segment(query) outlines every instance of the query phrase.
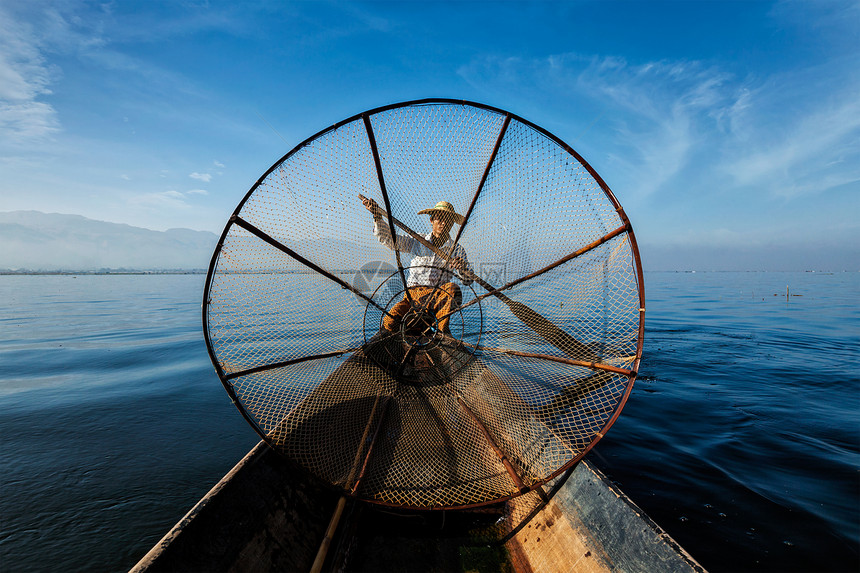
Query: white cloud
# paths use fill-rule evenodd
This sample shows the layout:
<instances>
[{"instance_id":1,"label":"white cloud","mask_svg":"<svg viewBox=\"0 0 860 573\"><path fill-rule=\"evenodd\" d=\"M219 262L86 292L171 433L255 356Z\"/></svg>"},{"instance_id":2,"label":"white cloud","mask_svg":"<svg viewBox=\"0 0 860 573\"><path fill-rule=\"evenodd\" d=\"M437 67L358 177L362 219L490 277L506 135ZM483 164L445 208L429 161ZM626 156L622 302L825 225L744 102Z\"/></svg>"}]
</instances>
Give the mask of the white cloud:
<instances>
[{"instance_id":1,"label":"white cloud","mask_svg":"<svg viewBox=\"0 0 860 573\"><path fill-rule=\"evenodd\" d=\"M154 211L186 210L192 208L188 200L196 196L209 196L209 191L202 189L193 189L185 192L174 190L146 193L134 196L129 199L129 203L134 207Z\"/></svg>"},{"instance_id":2,"label":"white cloud","mask_svg":"<svg viewBox=\"0 0 860 573\"><path fill-rule=\"evenodd\" d=\"M819 69L810 69L774 79L759 88L745 92L739 100L744 102L731 110L731 124L736 148L728 151L725 169L738 185L768 189L774 195L786 197L819 192L860 180L860 81L850 81L844 74L829 67ZM773 112L785 108L785 113Z\"/></svg>"},{"instance_id":3,"label":"white cloud","mask_svg":"<svg viewBox=\"0 0 860 573\"><path fill-rule=\"evenodd\" d=\"M823 63L757 77L732 73L731 63L707 65L697 61L668 60L631 64L621 58L557 54L542 58L482 58L458 70L467 81L483 91L516 91L527 85L530 90L554 94L574 109L599 112L599 127L589 131L591 148L600 147L617 186L642 197L677 188L684 179L695 193L722 193L729 189L762 197L794 197L860 181L860 75L860 57L852 54ZM582 115L583 124L591 117Z\"/></svg>"},{"instance_id":4,"label":"white cloud","mask_svg":"<svg viewBox=\"0 0 860 573\"><path fill-rule=\"evenodd\" d=\"M3 138L7 138L11 141L38 140L59 130L60 126L56 112L52 106L44 102L30 101L16 104L9 104L0 102L0 134Z\"/></svg>"},{"instance_id":5,"label":"white cloud","mask_svg":"<svg viewBox=\"0 0 860 573\"><path fill-rule=\"evenodd\" d=\"M180 192L173 190L149 193L142 194L133 197L128 201L135 207L153 210L161 210L166 209L170 210L179 209L186 209L190 207L186 200L185 195Z\"/></svg>"},{"instance_id":6,"label":"white cloud","mask_svg":"<svg viewBox=\"0 0 860 573\"><path fill-rule=\"evenodd\" d=\"M210 182L212 177L210 173L200 173L194 172L189 175L190 178L198 180L205 182Z\"/></svg>"},{"instance_id":7,"label":"white cloud","mask_svg":"<svg viewBox=\"0 0 860 573\"><path fill-rule=\"evenodd\" d=\"M6 140L17 141L43 138L59 130L60 126L55 109L49 104L43 101L39 101L39 97L51 94L49 87L56 72L47 63L42 51L41 43L28 24L17 20L0 8L0 134Z\"/></svg>"},{"instance_id":8,"label":"white cloud","mask_svg":"<svg viewBox=\"0 0 860 573\"><path fill-rule=\"evenodd\" d=\"M555 94L572 108L598 110L604 150L619 178L624 180L624 187L641 196L647 196L661 189L689 164L691 158L708 134L713 132L721 109L731 103L727 87L732 77L718 68L693 61L657 61L634 65L619 57L600 57L569 53L531 59L515 58L484 58L460 69L460 73L470 83L492 89L503 83L505 89L522 84L532 90ZM589 121L587 131L595 121Z\"/></svg>"},{"instance_id":9,"label":"white cloud","mask_svg":"<svg viewBox=\"0 0 860 573\"><path fill-rule=\"evenodd\" d=\"M213 162L214 166L215 166L219 168L224 168L225 166L224 164L216 160Z\"/></svg>"},{"instance_id":10,"label":"white cloud","mask_svg":"<svg viewBox=\"0 0 860 573\"><path fill-rule=\"evenodd\" d=\"M634 67L616 58L594 59L577 77L576 82L580 90L611 105L617 110L609 119L617 134L616 144L627 150L613 154L613 161L635 185L631 189L637 189L640 195L647 195L659 190L688 165L697 149L714 130L716 118L723 107L730 103L727 97L725 86L731 79L729 75L717 69L694 62L676 61L649 62Z\"/></svg>"}]
</instances>

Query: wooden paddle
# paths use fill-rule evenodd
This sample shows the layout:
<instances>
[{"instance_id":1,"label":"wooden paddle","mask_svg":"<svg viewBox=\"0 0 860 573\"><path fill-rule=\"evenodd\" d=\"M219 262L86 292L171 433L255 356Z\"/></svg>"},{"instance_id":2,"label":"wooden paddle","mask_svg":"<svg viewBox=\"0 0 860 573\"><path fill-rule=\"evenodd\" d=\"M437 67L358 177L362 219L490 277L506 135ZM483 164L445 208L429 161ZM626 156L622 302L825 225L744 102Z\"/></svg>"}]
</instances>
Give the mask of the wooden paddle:
<instances>
[{"instance_id":1,"label":"wooden paddle","mask_svg":"<svg viewBox=\"0 0 860 573\"><path fill-rule=\"evenodd\" d=\"M512 313L525 324L548 342L573 358L597 363L598 357L587 346L574 338L547 319L529 307L521 303L510 299L474 273L464 269L459 271L478 284L509 307ZM380 209L377 203L370 199L379 214L387 217L399 228L447 262L454 258L436 247L424 237L418 234L396 218ZM360 194L357 196L364 202L367 198Z\"/></svg>"}]
</instances>

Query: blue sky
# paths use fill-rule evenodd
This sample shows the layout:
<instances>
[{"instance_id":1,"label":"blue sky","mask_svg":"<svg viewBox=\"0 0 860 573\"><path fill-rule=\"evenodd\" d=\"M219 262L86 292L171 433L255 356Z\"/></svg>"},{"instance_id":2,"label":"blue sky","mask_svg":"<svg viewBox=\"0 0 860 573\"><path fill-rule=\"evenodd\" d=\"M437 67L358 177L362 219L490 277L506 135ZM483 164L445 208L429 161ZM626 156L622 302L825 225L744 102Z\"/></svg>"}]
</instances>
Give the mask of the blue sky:
<instances>
[{"instance_id":1,"label":"blue sky","mask_svg":"<svg viewBox=\"0 0 860 573\"><path fill-rule=\"evenodd\" d=\"M219 232L238 201L272 163L308 136L353 114L388 103L430 97L467 99L506 109L544 127L575 148L603 176L629 214L641 246L646 269L669 268L675 259L698 268L860 269L860 3L856 2L399 2L209 2L0 0L0 211L26 209L73 214L161 230L177 226Z\"/></svg>"}]
</instances>

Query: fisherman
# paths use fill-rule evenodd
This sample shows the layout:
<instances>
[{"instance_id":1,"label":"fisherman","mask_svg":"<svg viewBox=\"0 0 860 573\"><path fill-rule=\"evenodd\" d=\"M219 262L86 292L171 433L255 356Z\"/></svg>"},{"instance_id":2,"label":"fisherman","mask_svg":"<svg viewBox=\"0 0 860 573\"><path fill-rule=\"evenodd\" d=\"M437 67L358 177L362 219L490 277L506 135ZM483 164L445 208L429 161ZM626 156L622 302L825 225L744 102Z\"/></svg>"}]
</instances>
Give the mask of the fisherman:
<instances>
[{"instance_id":1,"label":"fisherman","mask_svg":"<svg viewBox=\"0 0 860 573\"><path fill-rule=\"evenodd\" d=\"M456 213L451 203L441 200L434 207L421 210L417 214L429 214L432 231L424 237L440 252L450 256L447 269L443 258L411 236L398 235L396 249L414 255L411 261L407 281L408 295L394 305L383 319L383 328L390 332L396 332L411 309L410 299L421 308L425 308L437 318L439 330L448 333L450 316L463 300L459 286L450 281L453 276L452 269L464 285L471 285L473 272L467 258L465 250L458 244L452 253L453 241L449 233L455 222L462 226L465 217ZM374 199L362 198L362 203L373 216L374 224L373 233L381 243L391 249L395 249L389 225L383 221L382 211Z\"/></svg>"}]
</instances>

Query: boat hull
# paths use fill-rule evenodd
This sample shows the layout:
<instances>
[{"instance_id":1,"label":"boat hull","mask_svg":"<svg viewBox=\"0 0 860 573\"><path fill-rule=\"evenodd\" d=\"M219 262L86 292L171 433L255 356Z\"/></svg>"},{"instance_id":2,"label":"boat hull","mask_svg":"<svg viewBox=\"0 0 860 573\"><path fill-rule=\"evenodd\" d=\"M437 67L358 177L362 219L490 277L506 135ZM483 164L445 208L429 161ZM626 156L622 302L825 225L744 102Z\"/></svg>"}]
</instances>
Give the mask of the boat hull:
<instances>
[{"instance_id":1,"label":"boat hull","mask_svg":"<svg viewBox=\"0 0 860 573\"><path fill-rule=\"evenodd\" d=\"M478 510L424 511L397 511L358 501L349 502L324 569L344 571L446 571L457 570L538 572L573 571L689 572L705 570L628 498L587 462L582 462L556 482L553 491L531 507L527 496ZM310 571L340 493L324 486L261 442L173 527L132 569L134 573L168 571Z\"/></svg>"}]
</instances>

